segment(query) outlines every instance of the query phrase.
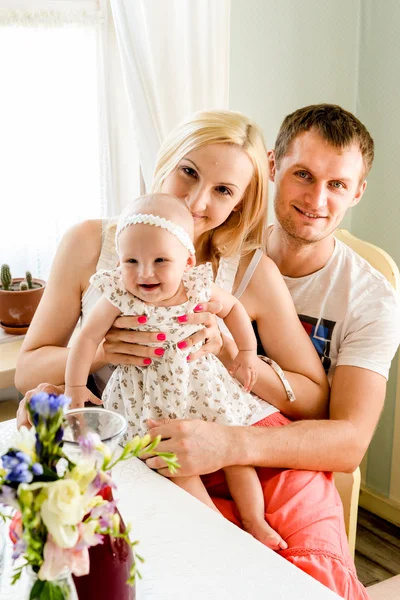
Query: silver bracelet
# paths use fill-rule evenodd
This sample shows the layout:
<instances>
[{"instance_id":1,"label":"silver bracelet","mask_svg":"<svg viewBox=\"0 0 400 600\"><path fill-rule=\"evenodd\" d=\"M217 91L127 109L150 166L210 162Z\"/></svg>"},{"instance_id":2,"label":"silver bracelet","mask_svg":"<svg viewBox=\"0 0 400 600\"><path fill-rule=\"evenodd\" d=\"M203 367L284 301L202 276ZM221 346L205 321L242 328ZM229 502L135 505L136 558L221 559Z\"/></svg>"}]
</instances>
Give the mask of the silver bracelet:
<instances>
[{"instance_id":1,"label":"silver bracelet","mask_svg":"<svg viewBox=\"0 0 400 600\"><path fill-rule=\"evenodd\" d=\"M257 355L272 368L278 376L282 383L284 387L289 401L293 403L296 399L295 395L289 382L280 366L273 360L263 355Z\"/></svg>"}]
</instances>

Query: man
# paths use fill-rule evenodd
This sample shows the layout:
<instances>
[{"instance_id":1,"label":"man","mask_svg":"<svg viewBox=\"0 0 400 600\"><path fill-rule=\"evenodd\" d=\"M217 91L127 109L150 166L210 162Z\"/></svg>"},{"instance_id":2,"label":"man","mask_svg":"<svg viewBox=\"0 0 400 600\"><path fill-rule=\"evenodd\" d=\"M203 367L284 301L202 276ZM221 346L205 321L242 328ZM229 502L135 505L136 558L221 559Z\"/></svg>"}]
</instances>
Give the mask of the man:
<instances>
[{"instance_id":1,"label":"man","mask_svg":"<svg viewBox=\"0 0 400 600\"><path fill-rule=\"evenodd\" d=\"M278 266L292 295L299 317L318 351L331 385L330 420L300 421L281 427L258 427L226 428L198 421L155 424L152 433L163 436L159 449L178 453L181 474L210 473L232 464L249 464L257 466L265 496L267 519L288 543L289 548L280 554L347 599L367 598L367 594L356 578L354 566L347 552L343 531L341 507L330 475L320 472L335 471L351 472L358 466L369 444L383 406L389 367L399 342L399 307L396 294L387 281L364 260L333 237L348 208L360 202L366 187L366 177L372 165L374 150L372 138L359 120L338 106L318 105L303 108L286 117L278 134L275 150L269 153L271 178L276 187L275 200L276 224L268 230L267 253ZM237 514L220 482L210 481L208 488L217 506L226 517L239 524ZM159 458L149 458L146 464L168 475Z\"/></svg>"}]
</instances>

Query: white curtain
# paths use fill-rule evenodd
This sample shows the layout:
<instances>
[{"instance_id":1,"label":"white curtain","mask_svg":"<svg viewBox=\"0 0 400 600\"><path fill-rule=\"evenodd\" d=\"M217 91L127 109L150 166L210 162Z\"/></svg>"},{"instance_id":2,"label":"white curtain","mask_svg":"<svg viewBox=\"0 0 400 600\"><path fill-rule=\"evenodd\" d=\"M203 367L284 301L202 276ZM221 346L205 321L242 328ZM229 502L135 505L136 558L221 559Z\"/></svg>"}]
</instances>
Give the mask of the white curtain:
<instances>
[{"instance_id":1,"label":"white curtain","mask_svg":"<svg viewBox=\"0 0 400 600\"><path fill-rule=\"evenodd\" d=\"M107 154L100 125L100 105L103 99L99 94L98 65L98 42L99 30L104 24L104 17L97 0L37 0L33 3L26 0L0 0L0 43L2 92L0 96L0 163L3 167L0 182L1 213L0 262L9 264L14 277L23 276L27 269L35 276L47 279L53 257L62 234L73 224L88 218L97 218L107 214Z\"/></svg>"},{"instance_id":2,"label":"white curtain","mask_svg":"<svg viewBox=\"0 0 400 600\"><path fill-rule=\"evenodd\" d=\"M150 189L156 156L161 142L167 133L183 119L197 110L209 108L224 108L228 107L229 73L229 38L230 0L110 0L121 57L125 80L138 139L140 164L146 189Z\"/></svg>"}]
</instances>

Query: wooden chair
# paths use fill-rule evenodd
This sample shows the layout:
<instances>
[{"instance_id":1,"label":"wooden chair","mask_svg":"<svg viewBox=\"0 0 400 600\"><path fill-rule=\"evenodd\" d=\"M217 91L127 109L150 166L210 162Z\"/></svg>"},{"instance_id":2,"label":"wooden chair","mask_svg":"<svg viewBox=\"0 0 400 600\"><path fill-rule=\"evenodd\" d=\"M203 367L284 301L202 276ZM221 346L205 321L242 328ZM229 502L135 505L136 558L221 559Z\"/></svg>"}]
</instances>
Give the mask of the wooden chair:
<instances>
[{"instance_id":1,"label":"wooden chair","mask_svg":"<svg viewBox=\"0 0 400 600\"><path fill-rule=\"evenodd\" d=\"M344 519L347 537L351 555L354 559L355 551L357 525L358 507L361 479L361 474L358 466L355 471L351 473L344 473L338 472L334 473L334 478L335 484L340 496L343 505Z\"/></svg>"},{"instance_id":2,"label":"wooden chair","mask_svg":"<svg viewBox=\"0 0 400 600\"><path fill-rule=\"evenodd\" d=\"M396 290L400 289L400 279L399 270L395 262L385 251L370 243L361 240L354 236L345 229L338 229L335 233L335 237L347 245L356 252L383 275ZM360 468L358 468L352 473L334 473L335 483L343 504L345 524L350 550L354 558L356 535L358 506L361 478ZM400 594L396 598L400 598Z\"/></svg>"}]
</instances>

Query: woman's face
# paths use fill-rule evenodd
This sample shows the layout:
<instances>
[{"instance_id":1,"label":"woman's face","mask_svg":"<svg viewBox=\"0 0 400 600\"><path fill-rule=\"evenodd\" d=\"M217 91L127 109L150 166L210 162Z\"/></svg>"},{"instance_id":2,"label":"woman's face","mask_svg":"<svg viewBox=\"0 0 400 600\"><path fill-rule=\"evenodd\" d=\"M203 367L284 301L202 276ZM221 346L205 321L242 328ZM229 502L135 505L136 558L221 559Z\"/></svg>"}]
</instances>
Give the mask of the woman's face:
<instances>
[{"instance_id":1,"label":"woman's face","mask_svg":"<svg viewBox=\"0 0 400 600\"><path fill-rule=\"evenodd\" d=\"M165 180L161 191L178 197L185 200L194 218L194 241L196 242L202 234L221 225L240 203L250 182L253 175L253 166L250 159L244 150L238 146L226 144L210 144L189 152L179 163L176 168Z\"/></svg>"}]
</instances>

